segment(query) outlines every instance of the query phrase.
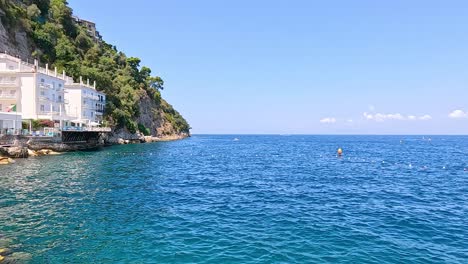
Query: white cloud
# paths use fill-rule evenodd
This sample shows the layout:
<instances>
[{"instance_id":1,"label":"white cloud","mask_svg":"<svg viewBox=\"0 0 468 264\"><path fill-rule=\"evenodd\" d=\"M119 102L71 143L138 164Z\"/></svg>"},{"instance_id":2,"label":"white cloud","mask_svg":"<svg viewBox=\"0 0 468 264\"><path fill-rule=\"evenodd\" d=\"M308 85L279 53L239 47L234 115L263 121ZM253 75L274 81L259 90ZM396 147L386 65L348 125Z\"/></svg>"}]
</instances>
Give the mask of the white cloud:
<instances>
[{"instance_id":1,"label":"white cloud","mask_svg":"<svg viewBox=\"0 0 468 264\"><path fill-rule=\"evenodd\" d=\"M354 122L353 119L348 119L347 122L349 123L353 123Z\"/></svg>"},{"instance_id":2,"label":"white cloud","mask_svg":"<svg viewBox=\"0 0 468 264\"><path fill-rule=\"evenodd\" d=\"M406 120L410 121L421 120L429 120L433 118L429 115L425 115L418 117L414 115L410 115L406 116L406 117L399 113L393 113L388 114L378 113L372 114L365 112L364 111L363 115L365 119L374 121L378 122L382 122L386 120Z\"/></svg>"},{"instance_id":3,"label":"white cloud","mask_svg":"<svg viewBox=\"0 0 468 264\"><path fill-rule=\"evenodd\" d=\"M430 120L433 118L429 115L427 114L422 116L421 117L420 115L419 120L428 121L426 120Z\"/></svg>"},{"instance_id":4,"label":"white cloud","mask_svg":"<svg viewBox=\"0 0 468 264\"><path fill-rule=\"evenodd\" d=\"M392 114L381 114L383 113L370 114L366 112L363 113L363 114L366 119L369 120L373 120L378 122L382 122L386 120L403 120L405 119L402 115L398 113Z\"/></svg>"},{"instance_id":5,"label":"white cloud","mask_svg":"<svg viewBox=\"0 0 468 264\"><path fill-rule=\"evenodd\" d=\"M326 118L322 118L320 121L320 123L330 124L332 123L336 123L336 119L333 117L324 117Z\"/></svg>"},{"instance_id":6,"label":"white cloud","mask_svg":"<svg viewBox=\"0 0 468 264\"><path fill-rule=\"evenodd\" d=\"M461 110L455 110L450 113L449 113L448 117L453 119L457 119L466 118L468 117L468 113Z\"/></svg>"}]
</instances>

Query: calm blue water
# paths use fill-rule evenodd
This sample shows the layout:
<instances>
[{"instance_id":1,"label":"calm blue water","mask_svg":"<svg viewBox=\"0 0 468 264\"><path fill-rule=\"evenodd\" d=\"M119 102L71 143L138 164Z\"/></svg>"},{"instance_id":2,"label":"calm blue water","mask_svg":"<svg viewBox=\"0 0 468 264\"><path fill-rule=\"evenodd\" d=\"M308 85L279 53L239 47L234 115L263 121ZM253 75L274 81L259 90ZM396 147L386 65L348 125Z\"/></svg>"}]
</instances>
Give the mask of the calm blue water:
<instances>
[{"instance_id":1,"label":"calm blue water","mask_svg":"<svg viewBox=\"0 0 468 264\"><path fill-rule=\"evenodd\" d=\"M11 166L0 167L0 243L36 263L312 263L468 263L468 170L468 137L433 136L430 141L419 136L238 136L196 136L182 141L135 145L116 146L95 152L81 152L22 160ZM335 154L337 147L343 147L344 157L338 158Z\"/></svg>"}]
</instances>

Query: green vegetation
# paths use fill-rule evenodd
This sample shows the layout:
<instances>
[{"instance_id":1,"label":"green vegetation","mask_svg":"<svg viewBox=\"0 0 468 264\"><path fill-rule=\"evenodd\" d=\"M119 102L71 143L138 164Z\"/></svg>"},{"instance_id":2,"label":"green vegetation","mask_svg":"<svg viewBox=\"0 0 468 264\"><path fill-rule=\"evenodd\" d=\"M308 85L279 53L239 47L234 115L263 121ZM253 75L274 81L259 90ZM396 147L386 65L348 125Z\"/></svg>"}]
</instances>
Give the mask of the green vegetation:
<instances>
[{"instance_id":1,"label":"green vegetation","mask_svg":"<svg viewBox=\"0 0 468 264\"><path fill-rule=\"evenodd\" d=\"M144 134L146 136L151 135L151 133L150 129L146 128L143 124L139 123L138 126L138 130Z\"/></svg>"},{"instance_id":2,"label":"green vegetation","mask_svg":"<svg viewBox=\"0 0 468 264\"><path fill-rule=\"evenodd\" d=\"M98 41L88 34L86 28L76 24L72 17L72 11L65 0L26 0L20 1L0 0L0 8L6 13L1 22L8 28L20 28L26 32L32 45L32 55L42 62L47 62L62 71L63 69L76 80L81 76L85 79L96 80L98 89L107 94L106 120L109 124L118 128L126 127L130 132L140 131L145 134L151 134L150 130L141 124L137 124L137 120L140 115L140 101L148 96L152 101L157 111L152 111L166 121L171 123L176 133L189 132L190 127L186 121L172 106L162 99L160 91L164 89L164 82L159 76L151 76L151 70L147 67L140 67L140 58L128 57L115 47L103 41Z\"/></svg>"},{"instance_id":3,"label":"green vegetation","mask_svg":"<svg viewBox=\"0 0 468 264\"><path fill-rule=\"evenodd\" d=\"M33 130L39 130L43 128L50 128L54 127L54 121L42 119L38 119L40 120L23 121L22 124L22 128L25 129L29 129L30 121Z\"/></svg>"}]
</instances>

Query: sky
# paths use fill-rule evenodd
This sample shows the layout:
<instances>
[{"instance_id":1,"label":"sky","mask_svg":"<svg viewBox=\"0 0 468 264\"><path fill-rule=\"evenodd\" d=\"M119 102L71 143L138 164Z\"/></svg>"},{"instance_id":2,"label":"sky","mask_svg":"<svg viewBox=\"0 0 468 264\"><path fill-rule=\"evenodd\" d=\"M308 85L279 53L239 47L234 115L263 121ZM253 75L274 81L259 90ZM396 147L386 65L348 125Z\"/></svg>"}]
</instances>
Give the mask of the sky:
<instances>
[{"instance_id":1,"label":"sky","mask_svg":"<svg viewBox=\"0 0 468 264\"><path fill-rule=\"evenodd\" d=\"M105 41L114 45L125 53L142 59L142 65L149 67L166 82L163 97L177 109L191 124L193 134L453 134L468 134L468 1L396 0L389 1L359 0L354 1L262 0L184 0L151 1L139 0L127 1L105 0L67 0L77 16L95 22Z\"/></svg>"}]
</instances>

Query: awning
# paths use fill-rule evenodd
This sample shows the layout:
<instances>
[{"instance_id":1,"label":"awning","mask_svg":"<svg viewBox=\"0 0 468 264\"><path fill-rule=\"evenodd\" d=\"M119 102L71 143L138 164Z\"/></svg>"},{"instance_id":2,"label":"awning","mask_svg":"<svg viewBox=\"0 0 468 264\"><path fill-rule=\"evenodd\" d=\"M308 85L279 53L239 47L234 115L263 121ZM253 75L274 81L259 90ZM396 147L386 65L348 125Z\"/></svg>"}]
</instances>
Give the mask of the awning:
<instances>
[{"instance_id":1,"label":"awning","mask_svg":"<svg viewBox=\"0 0 468 264\"><path fill-rule=\"evenodd\" d=\"M71 120L71 122L75 123L86 124L87 123L86 120L78 119L74 120Z\"/></svg>"}]
</instances>

